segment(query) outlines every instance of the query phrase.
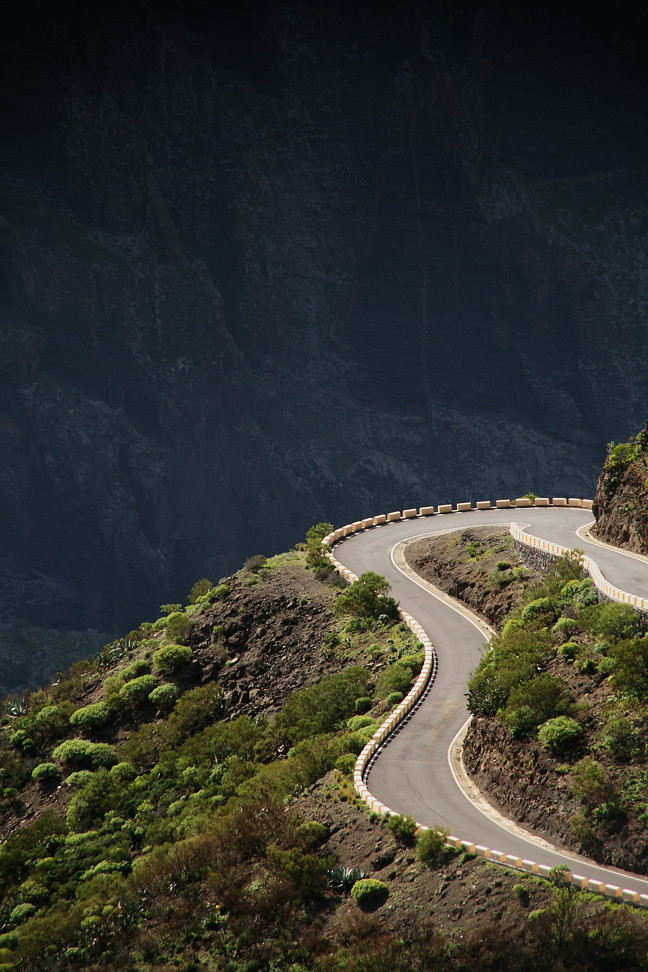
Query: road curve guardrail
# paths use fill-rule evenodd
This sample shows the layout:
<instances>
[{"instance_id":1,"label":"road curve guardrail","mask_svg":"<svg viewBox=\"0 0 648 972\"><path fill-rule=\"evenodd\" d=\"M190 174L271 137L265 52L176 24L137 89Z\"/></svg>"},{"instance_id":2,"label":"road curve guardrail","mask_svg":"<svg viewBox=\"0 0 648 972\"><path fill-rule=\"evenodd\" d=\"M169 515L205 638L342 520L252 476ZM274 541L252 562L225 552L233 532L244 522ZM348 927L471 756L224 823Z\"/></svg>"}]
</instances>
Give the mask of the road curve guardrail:
<instances>
[{"instance_id":1,"label":"road curve guardrail","mask_svg":"<svg viewBox=\"0 0 648 972\"><path fill-rule=\"evenodd\" d=\"M370 793L365 781L369 767L388 743L397 728L416 706L435 680L438 668L438 657L435 649L420 622L402 610L400 616L424 647L424 664L414 685L406 697L380 726L358 756L354 770L354 788L369 809L383 817L395 813ZM340 575L351 584L358 580L357 576L338 561L333 552L335 543L360 531L402 520L460 512L549 507L592 508L592 500L577 498L519 497L514 500L504 499L478 501L474 506L469 502L412 508L368 517L335 529L323 539L322 544L327 558ZM448 835L445 842L448 846L514 869L551 879L551 868L535 861L518 857L472 841ZM557 877L561 882L602 895L613 900L648 908L648 895L619 886L589 879L568 869ZM592 578L598 590L607 598L631 605L639 610L648 611L648 600L617 589L606 580L595 561L583 554L580 559L583 567ZM555 557L570 553L569 549L526 533L517 523L511 522L508 528L515 541ZM426 826L417 823L417 830L427 830Z\"/></svg>"}]
</instances>

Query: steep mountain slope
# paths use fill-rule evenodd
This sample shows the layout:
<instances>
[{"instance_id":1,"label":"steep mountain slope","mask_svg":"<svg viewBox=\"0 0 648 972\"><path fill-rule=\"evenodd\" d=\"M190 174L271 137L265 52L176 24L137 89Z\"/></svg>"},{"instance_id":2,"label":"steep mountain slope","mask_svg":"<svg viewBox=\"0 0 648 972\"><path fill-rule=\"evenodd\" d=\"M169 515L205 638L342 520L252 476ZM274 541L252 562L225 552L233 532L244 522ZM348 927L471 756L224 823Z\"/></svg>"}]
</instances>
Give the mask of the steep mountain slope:
<instances>
[{"instance_id":1,"label":"steep mountain slope","mask_svg":"<svg viewBox=\"0 0 648 972\"><path fill-rule=\"evenodd\" d=\"M5 701L0 712L0 767L4 786L0 803L0 960L2 972L121 969L136 972L209 969L219 972L367 972L382 968L394 972L525 970L647 968L645 919L624 906L613 911L591 895L576 902L566 888L443 849L433 830L415 843L410 819L395 818L389 827L362 808L352 794L351 774L357 752L396 700L388 691L398 683L404 690L423 660L405 625L339 613L340 593L305 569L303 553L290 552L207 591L191 607L142 626L130 642L116 641L100 654L18 704ZM361 890L376 895L363 903Z\"/></svg>"},{"instance_id":2,"label":"steep mountain slope","mask_svg":"<svg viewBox=\"0 0 648 972\"><path fill-rule=\"evenodd\" d=\"M0 595L6 615L41 625L126 631L204 574L218 579L256 548L282 550L323 514L337 521L405 503L521 491L590 494L600 459L598 443L635 427L647 410L645 163L648 145L642 55L647 17L643 5L524 4L406 0L303 3L117 0L105 5L27 0L7 14L0 39L0 468Z\"/></svg>"}]
</instances>

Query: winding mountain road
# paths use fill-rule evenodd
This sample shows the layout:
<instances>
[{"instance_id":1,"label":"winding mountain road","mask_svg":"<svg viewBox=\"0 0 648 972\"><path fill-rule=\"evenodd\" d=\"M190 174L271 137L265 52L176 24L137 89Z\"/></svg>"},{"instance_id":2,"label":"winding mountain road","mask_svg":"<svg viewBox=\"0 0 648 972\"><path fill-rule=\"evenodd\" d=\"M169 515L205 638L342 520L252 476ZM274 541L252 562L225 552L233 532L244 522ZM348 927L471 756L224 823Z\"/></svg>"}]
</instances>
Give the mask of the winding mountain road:
<instances>
[{"instance_id":1,"label":"winding mountain road","mask_svg":"<svg viewBox=\"0 0 648 972\"><path fill-rule=\"evenodd\" d=\"M432 593L424 582L402 569L402 548L409 540L482 526L508 526L512 520L522 526L527 532L565 547L582 549L600 568L607 580L623 591L648 597L648 560L590 541L583 534L592 517L588 510L560 507L461 512L392 522L353 534L335 545L335 558L358 576L369 569L386 577L401 608L418 620L434 645L439 660L437 677L424 701L384 748L370 770L366 783L371 793L392 810L413 816L421 825L441 825L457 837L548 866L564 865L591 880L648 895L648 878L597 865L583 857L551 847L546 841L526 834L513 823L481 808L479 794L458 782L458 738L468 718L465 697L467 681L486 648L485 626L467 611Z\"/></svg>"}]
</instances>

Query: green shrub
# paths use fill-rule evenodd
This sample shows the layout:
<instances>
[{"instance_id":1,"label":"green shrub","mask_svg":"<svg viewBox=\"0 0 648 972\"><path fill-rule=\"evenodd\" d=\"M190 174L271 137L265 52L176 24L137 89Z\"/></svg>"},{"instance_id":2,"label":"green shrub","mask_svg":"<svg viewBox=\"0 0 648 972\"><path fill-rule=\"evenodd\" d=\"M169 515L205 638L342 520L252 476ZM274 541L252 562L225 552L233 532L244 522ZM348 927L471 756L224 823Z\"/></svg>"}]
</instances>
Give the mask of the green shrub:
<instances>
[{"instance_id":1,"label":"green shrub","mask_svg":"<svg viewBox=\"0 0 648 972\"><path fill-rule=\"evenodd\" d=\"M558 648L558 654L568 661L573 661L579 652L581 646L577 643L569 641Z\"/></svg>"},{"instance_id":2,"label":"green shrub","mask_svg":"<svg viewBox=\"0 0 648 972\"><path fill-rule=\"evenodd\" d=\"M160 673L167 676L175 674L183 668L190 660L193 654L191 647L177 644L171 644L161 648L153 654L153 663Z\"/></svg>"},{"instance_id":3,"label":"green shrub","mask_svg":"<svg viewBox=\"0 0 648 972\"><path fill-rule=\"evenodd\" d=\"M520 884L516 884L513 888L513 892L523 907L528 907L530 901L530 897L528 888L524 885Z\"/></svg>"},{"instance_id":4,"label":"green shrub","mask_svg":"<svg viewBox=\"0 0 648 972\"><path fill-rule=\"evenodd\" d=\"M322 541L333 529L333 524L326 522L322 522L310 527L306 534L307 565L311 568L318 569L329 565L329 561L324 555L322 545Z\"/></svg>"},{"instance_id":5,"label":"green shrub","mask_svg":"<svg viewBox=\"0 0 648 972\"><path fill-rule=\"evenodd\" d=\"M135 678L124 684L120 692L119 697L120 703L130 706L138 707L147 702L150 694L158 685L155 675L144 675Z\"/></svg>"},{"instance_id":6,"label":"green shrub","mask_svg":"<svg viewBox=\"0 0 648 972\"><path fill-rule=\"evenodd\" d=\"M221 584L211 589L206 595L205 595L210 603L214 603L225 598L229 593L229 589L226 584Z\"/></svg>"},{"instance_id":7,"label":"green shrub","mask_svg":"<svg viewBox=\"0 0 648 972\"><path fill-rule=\"evenodd\" d=\"M336 612L341 613L347 613L360 618L377 619L384 614L393 619L398 618L398 605L394 599L387 596L391 587L384 577L373 572L366 572L360 576L356 582L351 585L339 595L336 605Z\"/></svg>"},{"instance_id":8,"label":"green shrub","mask_svg":"<svg viewBox=\"0 0 648 972\"><path fill-rule=\"evenodd\" d=\"M613 780L605 767L590 757L586 757L576 764L572 784L572 788L575 795L584 805L590 808L612 801L616 795Z\"/></svg>"},{"instance_id":9,"label":"green shrub","mask_svg":"<svg viewBox=\"0 0 648 972\"><path fill-rule=\"evenodd\" d=\"M367 726L374 725L375 721L372 717L365 715L358 715L350 717L347 721L347 727L352 733Z\"/></svg>"},{"instance_id":10,"label":"green shrub","mask_svg":"<svg viewBox=\"0 0 648 972\"><path fill-rule=\"evenodd\" d=\"M505 723L516 737L522 736L534 731L539 725L564 712L568 704L565 684L560 678L543 673L522 684L512 692L502 714Z\"/></svg>"},{"instance_id":11,"label":"green shrub","mask_svg":"<svg viewBox=\"0 0 648 972\"><path fill-rule=\"evenodd\" d=\"M433 866L441 862L450 850L445 843L448 832L441 828L431 827L423 830L417 835L416 846L417 859L421 862L428 865Z\"/></svg>"},{"instance_id":12,"label":"green shrub","mask_svg":"<svg viewBox=\"0 0 648 972\"><path fill-rule=\"evenodd\" d=\"M613 674L616 668L616 658L604 656L599 662L597 668L598 673L603 677L607 677Z\"/></svg>"},{"instance_id":13,"label":"green shrub","mask_svg":"<svg viewBox=\"0 0 648 972\"><path fill-rule=\"evenodd\" d=\"M413 843L416 837L416 822L412 816L404 816L392 813L386 818L386 825L391 832L398 838L409 844Z\"/></svg>"},{"instance_id":14,"label":"green shrub","mask_svg":"<svg viewBox=\"0 0 648 972\"><path fill-rule=\"evenodd\" d=\"M301 847L306 850L313 850L319 847L329 839L329 830L327 826L315 820L305 822L299 825L297 832L297 839Z\"/></svg>"},{"instance_id":15,"label":"green shrub","mask_svg":"<svg viewBox=\"0 0 648 972\"><path fill-rule=\"evenodd\" d=\"M92 776L92 772L89 770L81 770L71 773L65 780L65 784L68 786L77 788L83 786L86 781Z\"/></svg>"},{"instance_id":16,"label":"green shrub","mask_svg":"<svg viewBox=\"0 0 648 972\"><path fill-rule=\"evenodd\" d=\"M358 901L361 906L368 906L373 905L385 900L389 892L387 885L377 879L365 878L355 882L351 890L351 896Z\"/></svg>"},{"instance_id":17,"label":"green shrub","mask_svg":"<svg viewBox=\"0 0 648 972\"><path fill-rule=\"evenodd\" d=\"M10 914L9 919L10 923L15 925L23 923L33 915L34 915L37 909L32 903L22 903L13 908Z\"/></svg>"},{"instance_id":18,"label":"green shrub","mask_svg":"<svg viewBox=\"0 0 648 972\"><path fill-rule=\"evenodd\" d=\"M387 707L393 708L399 705L403 700L405 696L404 696L403 692L395 691L390 693L385 700Z\"/></svg>"},{"instance_id":19,"label":"green shrub","mask_svg":"<svg viewBox=\"0 0 648 972\"><path fill-rule=\"evenodd\" d=\"M177 700L179 693L177 687L172 683L165 683L156 687L149 694L148 699L150 703L162 710L167 709L171 709Z\"/></svg>"},{"instance_id":20,"label":"green shrub","mask_svg":"<svg viewBox=\"0 0 648 972\"><path fill-rule=\"evenodd\" d=\"M43 785L52 785L60 780L60 771L57 765L51 762L43 762L34 767L31 775L33 780Z\"/></svg>"},{"instance_id":21,"label":"green shrub","mask_svg":"<svg viewBox=\"0 0 648 972\"><path fill-rule=\"evenodd\" d=\"M335 765L336 769L345 776L352 778L356 761L356 756L352 753L346 753L337 758Z\"/></svg>"},{"instance_id":22,"label":"green shrub","mask_svg":"<svg viewBox=\"0 0 648 972\"><path fill-rule=\"evenodd\" d=\"M111 778L122 784L127 784L133 781L137 776L137 771L131 763L123 761L114 765L110 770Z\"/></svg>"},{"instance_id":23,"label":"green shrub","mask_svg":"<svg viewBox=\"0 0 648 972\"><path fill-rule=\"evenodd\" d=\"M10 746L23 752L27 752L33 747L33 741L25 730L20 729L10 734L8 742Z\"/></svg>"},{"instance_id":24,"label":"green shrub","mask_svg":"<svg viewBox=\"0 0 648 972\"><path fill-rule=\"evenodd\" d=\"M355 712L359 714L363 714L367 712L371 709L372 705L372 701L370 697L366 696L361 696L355 700L354 706Z\"/></svg>"},{"instance_id":25,"label":"green shrub","mask_svg":"<svg viewBox=\"0 0 648 972\"><path fill-rule=\"evenodd\" d=\"M475 715L494 716L505 705L510 694L519 685L529 680L543 667L554 651L553 641L548 632L514 627L491 639L491 650L483 656L475 673L468 682L468 708Z\"/></svg>"},{"instance_id":26,"label":"green shrub","mask_svg":"<svg viewBox=\"0 0 648 972\"><path fill-rule=\"evenodd\" d=\"M603 750L608 753L618 762L627 763L634 759L640 759L644 756L645 746L644 729L641 718L632 718L628 716L617 716L609 719L603 729L600 745Z\"/></svg>"},{"instance_id":27,"label":"green shrub","mask_svg":"<svg viewBox=\"0 0 648 972\"><path fill-rule=\"evenodd\" d=\"M506 639L510 635L515 631L523 628L523 623L519 620L514 618L510 618L506 623L502 631L502 638Z\"/></svg>"},{"instance_id":28,"label":"green shrub","mask_svg":"<svg viewBox=\"0 0 648 972\"><path fill-rule=\"evenodd\" d=\"M637 631L639 618L637 613L629 604L603 603L590 608L581 614L586 620L591 631L596 636L616 641L630 639Z\"/></svg>"},{"instance_id":29,"label":"green shrub","mask_svg":"<svg viewBox=\"0 0 648 972\"><path fill-rule=\"evenodd\" d=\"M188 600L190 604L195 604L199 598L203 597L209 593L213 586L211 581L206 578L202 578L194 583L188 596Z\"/></svg>"},{"instance_id":30,"label":"green shrub","mask_svg":"<svg viewBox=\"0 0 648 972\"><path fill-rule=\"evenodd\" d=\"M169 615L166 619L165 625L167 637L174 642L185 642L190 636L193 625L190 619L181 611L176 611Z\"/></svg>"},{"instance_id":31,"label":"green shrub","mask_svg":"<svg viewBox=\"0 0 648 972\"><path fill-rule=\"evenodd\" d=\"M406 665L398 660L384 669L380 674L376 683L375 693L378 698L385 699L391 692L400 692L406 695L410 688L412 683L412 670Z\"/></svg>"},{"instance_id":32,"label":"green shrub","mask_svg":"<svg viewBox=\"0 0 648 972\"><path fill-rule=\"evenodd\" d=\"M402 655L399 660L400 663L408 667L411 671L414 678L419 675L423 666L425 659L425 655L423 651L410 654Z\"/></svg>"},{"instance_id":33,"label":"green shrub","mask_svg":"<svg viewBox=\"0 0 648 972\"><path fill-rule=\"evenodd\" d=\"M61 743L52 754L53 758L69 764L84 767L90 766L94 769L101 767L109 767L118 762L114 747L104 743L95 743L84 740L72 739Z\"/></svg>"},{"instance_id":34,"label":"green shrub","mask_svg":"<svg viewBox=\"0 0 648 972\"><path fill-rule=\"evenodd\" d=\"M129 681L135 678L150 673L150 664L146 659L142 658L137 660L120 673L121 676L125 682Z\"/></svg>"},{"instance_id":35,"label":"green shrub","mask_svg":"<svg viewBox=\"0 0 648 972\"><path fill-rule=\"evenodd\" d=\"M105 701L100 701L78 709L71 714L69 721L71 726L86 732L90 732L105 727L113 716L113 710L111 705Z\"/></svg>"},{"instance_id":36,"label":"green shrub","mask_svg":"<svg viewBox=\"0 0 648 972\"><path fill-rule=\"evenodd\" d=\"M613 677L613 685L632 694L642 701L648 698L648 636L619 641L611 647L609 657L614 660L615 666Z\"/></svg>"},{"instance_id":37,"label":"green shrub","mask_svg":"<svg viewBox=\"0 0 648 972\"><path fill-rule=\"evenodd\" d=\"M546 615L555 615L554 608L550 598L546 597L541 597L530 602L522 611L522 622L526 624Z\"/></svg>"},{"instance_id":38,"label":"green shrub","mask_svg":"<svg viewBox=\"0 0 648 972\"><path fill-rule=\"evenodd\" d=\"M562 638L568 638L574 635L579 630L580 626L577 620L567 617L561 617L554 625L552 629L553 634Z\"/></svg>"},{"instance_id":39,"label":"green shrub","mask_svg":"<svg viewBox=\"0 0 648 972\"><path fill-rule=\"evenodd\" d=\"M581 587L582 582L576 579L572 579L565 584L561 589L558 597L558 601L561 606L565 606L573 603Z\"/></svg>"},{"instance_id":40,"label":"green shrub","mask_svg":"<svg viewBox=\"0 0 648 972\"><path fill-rule=\"evenodd\" d=\"M357 666L351 666L343 671L326 677L320 682L292 694L270 724L270 739L287 742L291 745L312 735L334 731L337 725L351 716L354 708L354 700L367 689L369 674L367 670Z\"/></svg>"},{"instance_id":41,"label":"green shrub","mask_svg":"<svg viewBox=\"0 0 648 972\"><path fill-rule=\"evenodd\" d=\"M538 739L542 747L554 755L565 754L582 737L582 728L575 720L569 717L562 715L547 721L541 726L538 732Z\"/></svg>"},{"instance_id":42,"label":"green shrub","mask_svg":"<svg viewBox=\"0 0 648 972\"><path fill-rule=\"evenodd\" d=\"M591 578L585 578L579 583L579 587L574 600L575 604L582 608L594 605L598 603L598 594L594 582Z\"/></svg>"},{"instance_id":43,"label":"green shrub","mask_svg":"<svg viewBox=\"0 0 648 972\"><path fill-rule=\"evenodd\" d=\"M19 940L18 932L12 931L0 935L0 949L14 949L17 947Z\"/></svg>"}]
</instances>

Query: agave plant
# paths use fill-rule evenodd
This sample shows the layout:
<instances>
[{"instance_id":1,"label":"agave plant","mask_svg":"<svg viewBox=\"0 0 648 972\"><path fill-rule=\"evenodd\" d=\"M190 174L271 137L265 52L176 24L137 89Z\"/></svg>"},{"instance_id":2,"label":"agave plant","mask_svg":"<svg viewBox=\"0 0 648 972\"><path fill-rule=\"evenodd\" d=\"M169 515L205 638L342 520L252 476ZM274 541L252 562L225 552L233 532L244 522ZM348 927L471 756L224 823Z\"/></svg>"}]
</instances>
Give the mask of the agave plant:
<instances>
[{"instance_id":1,"label":"agave plant","mask_svg":"<svg viewBox=\"0 0 648 972\"><path fill-rule=\"evenodd\" d=\"M327 871L330 885L334 890L338 890L348 894L353 886L357 881L365 878L365 872L360 868L350 868L339 865Z\"/></svg>"},{"instance_id":2,"label":"agave plant","mask_svg":"<svg viewBox=\"0 0 648 972\"><path fill-rule=\"evenodd\" d=\"M10 699L5 704L5 710L7 715L11 718L17 718L27 713L28 707L24 699Z\"/></svg>"}]
</instances>

